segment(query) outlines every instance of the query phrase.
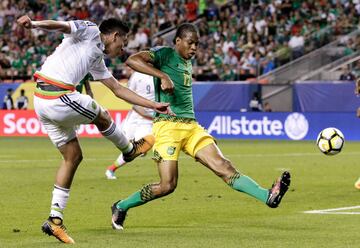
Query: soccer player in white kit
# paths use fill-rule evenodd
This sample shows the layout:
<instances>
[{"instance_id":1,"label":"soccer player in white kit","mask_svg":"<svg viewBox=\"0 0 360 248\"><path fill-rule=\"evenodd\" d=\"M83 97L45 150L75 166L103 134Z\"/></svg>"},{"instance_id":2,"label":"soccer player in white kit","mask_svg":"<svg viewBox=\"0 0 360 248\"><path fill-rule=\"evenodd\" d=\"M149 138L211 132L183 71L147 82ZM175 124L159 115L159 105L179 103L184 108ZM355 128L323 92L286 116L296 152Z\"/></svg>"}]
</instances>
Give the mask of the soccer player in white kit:
<instances>
[{"instance_id":1,"label":"soccer player in white kit","mask_svg":"<svg viewBox=\"0 0 360 248\"><path fill-rule=\"evenodd\" d=\"M133 105L132 109L128 113L125 119L122 124L122 130L128 139L137 141L146 136L152 133L153 116L154 112L152 109L144 108L137 105ZM143 97L152 101L155 101L154 86L153 77L149 75L134 71L128 82L128 88ZM107 179L117 179L115 175L115 171L126 163L124 159L122 154L120 154L113 164L108 167L105 173Z\"/></svg>"},{"instance_id":2,"label":"soccer player in white kit","mask_svg":"<svg viewBox=\"0 0 360 248\"><path fill-rule=\"evenodd\" d=\"M65 243L74 243L73 239L67 234L63 221L63 212L68 201L71 184L76 170L82 159L82 152L75 131L77 125L94 123L104 137L110 140L124 155L124 160L128 162L150 149L154 141L153 136L147 136L137 142L130 142L116 125L107 112L95 101L89 96L75 91L75 86L89 71L95 80L101 81L118 97L131 103L153 109L157 112L172 114L168 103L157 103L141 97L132 91L120 85L107 69L103 59L105 55L112 58L120 56L127 38L128 28L122 21L112 18L103 21L99 27L94 23L82 20L65 22L48 20L40 21L33 21L25 14L16 21L19 25L29 29L36 28L48 31L59 31L65 34L61 43L46 60L39 71L34 74L37 85L34 98L34 107L38 117L44 126L51 140L63 156L63 160L57 172L53 193L49 218L42 226L43 233L54 236L59 240ZM163 78L164 84L170 83L168 78Z\"/></svg>"}]
</instances>

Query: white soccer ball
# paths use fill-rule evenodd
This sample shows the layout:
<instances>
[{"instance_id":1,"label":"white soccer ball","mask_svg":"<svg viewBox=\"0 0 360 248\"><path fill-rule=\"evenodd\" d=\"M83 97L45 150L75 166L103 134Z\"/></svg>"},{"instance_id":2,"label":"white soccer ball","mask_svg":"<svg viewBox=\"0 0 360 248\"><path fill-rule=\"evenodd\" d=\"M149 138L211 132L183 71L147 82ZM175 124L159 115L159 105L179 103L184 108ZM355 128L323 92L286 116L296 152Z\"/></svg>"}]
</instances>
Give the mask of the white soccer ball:
<instances>
[{"instance_id":1,"label":"white soccer ball","mask_svg":"<svg viewBox=\"0 0 360 248\"><path fill-rule=\"evenodd\" d=\"M320 132L317 138L317 145L321 152L327 155L335 155L339 153L342 149L345 141L344 136L342 132L336 128L332 127L330 127L325 129Z\"/></svg>"}]
</instances>

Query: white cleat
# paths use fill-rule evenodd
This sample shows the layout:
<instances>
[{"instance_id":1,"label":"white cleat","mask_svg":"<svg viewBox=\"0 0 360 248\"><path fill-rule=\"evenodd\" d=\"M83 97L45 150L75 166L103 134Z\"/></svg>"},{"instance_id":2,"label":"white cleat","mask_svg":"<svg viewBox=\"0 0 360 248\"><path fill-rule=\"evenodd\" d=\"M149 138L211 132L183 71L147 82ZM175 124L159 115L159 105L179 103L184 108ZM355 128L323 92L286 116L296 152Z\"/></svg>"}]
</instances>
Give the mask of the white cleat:
<instances>
[{"instance_id":1,"label":"white cleat","mask_svg":"<svg viewBox=\"0 0 360 248\"><path fill-rule=\"evenodd\" d=\"M106 178L110 180L114 180L118 178L116 177L114 172L110 170L106 170L105 174Z\"/></svg>"}]
</instances>

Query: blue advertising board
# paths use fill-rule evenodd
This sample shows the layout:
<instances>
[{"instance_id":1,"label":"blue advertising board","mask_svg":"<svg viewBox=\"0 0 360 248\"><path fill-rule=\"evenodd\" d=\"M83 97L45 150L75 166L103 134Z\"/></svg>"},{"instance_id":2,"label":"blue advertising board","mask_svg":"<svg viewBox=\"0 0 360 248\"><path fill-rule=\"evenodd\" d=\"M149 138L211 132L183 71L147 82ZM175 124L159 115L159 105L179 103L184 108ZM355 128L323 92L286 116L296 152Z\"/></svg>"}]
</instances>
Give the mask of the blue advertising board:
<instances>
[{"instance_id":1,"label":"blue advertising board","mask_svg":"<svg viewBox=\"0 0 360 248\"><path fill-rule=\"evenodd\" d=\"M335 127L342 131L346 140L360 140L360 121L354 113L343 112L339 113L308 113L286 112L277 113L271 112L252 113L250 112L197 112L196 116L199 123L208 130L210 134L216 138L227 139L266 139L289 140L316 140L318 133L323 129L329 127Z\"/></svg>"}]
</instances>

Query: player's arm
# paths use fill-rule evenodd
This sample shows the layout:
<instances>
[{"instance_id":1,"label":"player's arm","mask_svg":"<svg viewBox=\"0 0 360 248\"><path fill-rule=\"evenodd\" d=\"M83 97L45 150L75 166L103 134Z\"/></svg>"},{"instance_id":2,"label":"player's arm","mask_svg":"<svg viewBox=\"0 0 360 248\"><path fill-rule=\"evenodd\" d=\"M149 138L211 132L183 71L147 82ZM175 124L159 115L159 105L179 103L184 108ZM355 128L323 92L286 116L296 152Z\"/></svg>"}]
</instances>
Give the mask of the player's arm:
<instances>
[{"instance_id":1,"label":"player's arm","mask_svg":"<svg viewBox=\"0 0 360 248\"><path fill-rule=\"evenodd\" d=\"M100 81L111 90L117 97L122 99L132 104L137 105L143 106L143 107L152 109L159 113L163 114L174 115L171 110L169 104L170 103L163 103L151 101L145 98L140 96L134 92L123 86L119 84L117 80L112 76L112 77L105 79L101 79Z\"/></svg>"},{"instance_id":2,"label":"player's arm","mask_svg":"<svg viewBox=\"0 0 360 248\"><path fill-rule=\"evenodd\" d=\"M165 73L154 67L153 64L154 62L152 57L150 51L142 51L132 55L127 59L125 63L131 68L136 71L138 71L161 79L161 89L166 92L172 94L174 90L174 84L169 76Z\"/></svg>"},{"instance_id":3,"label":"player's arm","mask_svg":"<svg viewBox=\"0 0 360 248\"><path fill-rule=\"evenodd\" d=\"M134 111L144 118L149 120L153 120L153 116L146 111L145 108L135 105L132 108Z\"/></svg>"},{"instance_id":4,"label":"player's arm","mask_svg":"<svg viewBox=\"0 0 360 248\"><path fill-rule=\"evenodd\" d=\"M70 22L60 21L49 20L37 21L32 21L28 15L24 15L17 19L17 21L18 25L22 26L28 29L36 28L45 30L50 31L58 31L63 33L70 34L71 32L71 27L69 23Z\"/></svg>"}]
</instances>

